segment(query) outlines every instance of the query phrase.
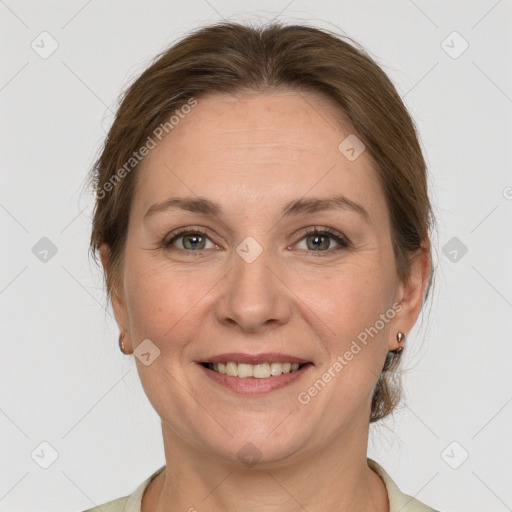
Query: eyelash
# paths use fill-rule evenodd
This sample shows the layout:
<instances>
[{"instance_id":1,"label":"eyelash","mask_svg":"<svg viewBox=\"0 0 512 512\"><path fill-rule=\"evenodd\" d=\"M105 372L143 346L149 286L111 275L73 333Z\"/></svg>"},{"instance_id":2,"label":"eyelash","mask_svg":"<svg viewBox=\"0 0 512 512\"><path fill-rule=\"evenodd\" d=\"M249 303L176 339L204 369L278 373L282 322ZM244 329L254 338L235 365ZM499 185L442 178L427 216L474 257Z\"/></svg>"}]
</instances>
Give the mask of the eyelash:
<instances>
[{"instance_id":1,"label":"eyelash","mask_svg":"<svg viewBox=\"0 0 512 512\"><path fill-rule=\"evenodd\" d=\"M329 228L323 228L319 229L315 226L314 228L311 228L306 231L299 240L299 242L310 236L327 236L335 241L339 245L333 248L323 251L304 250L306 253L310 253L320 257L330 254L335 251L348 248L351 246L348 240L345 236ZM191 256L201 256L204 251L209 249L195 250L190 250L174 247L172 245L176 240L186 235L200 235L209 239L210 239L209 235L200 229L193 229L185 228L170 234L173 237L162 243L162 248L169 251L178 251L186 253Z\"/></svg>"}]
</instances>

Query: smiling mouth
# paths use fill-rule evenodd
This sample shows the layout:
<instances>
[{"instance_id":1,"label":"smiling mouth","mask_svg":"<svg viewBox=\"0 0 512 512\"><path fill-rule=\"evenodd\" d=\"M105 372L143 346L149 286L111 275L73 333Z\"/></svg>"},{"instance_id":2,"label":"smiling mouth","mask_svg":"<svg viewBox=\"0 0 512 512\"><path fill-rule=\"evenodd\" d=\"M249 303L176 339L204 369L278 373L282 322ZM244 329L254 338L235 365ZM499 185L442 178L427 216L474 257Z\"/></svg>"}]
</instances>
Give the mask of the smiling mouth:
<instances>
[{"instance_id":1,"label":"smiling mouth","mask_svg":"<svg viewBox=\"0 0 512 512\"><path fill-rule=\"evenodd\" d=\"M251 378L262 379L289 373L293 373L307 366L311 365L311 363L297 364L299 363L287 363L275 362L255 364L238 363L231 361L226 362L212 363L205 362L199 364L218 373L240 378Z\"/></svg>"}]
</instances>

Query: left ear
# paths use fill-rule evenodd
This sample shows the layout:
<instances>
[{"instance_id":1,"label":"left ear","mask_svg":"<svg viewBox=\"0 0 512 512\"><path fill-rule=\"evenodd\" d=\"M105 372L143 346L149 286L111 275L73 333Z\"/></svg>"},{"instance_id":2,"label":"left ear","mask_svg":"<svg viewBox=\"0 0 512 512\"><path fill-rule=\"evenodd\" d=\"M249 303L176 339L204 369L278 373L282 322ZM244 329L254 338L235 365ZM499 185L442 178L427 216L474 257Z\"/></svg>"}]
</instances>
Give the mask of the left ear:
<instances>
[{"instance_id":1,"label":"left ear","mask_svg":"<svg viewBox=\"0 0 512 512\"><path fill-rule=\"evenodd\" d=\"M430 280L431 270L430 245L429 244L417 250L412 257L411 262L410 274L406 281L400 284L397 290L396 298L397 302L401 303L402 308L394 319L393 331L390 333L390 337L388 350L394 350L400 347L397 341L396 336L399 330L406 335L411 331L419 316L427 286Z\"/></svg>"}]
</instances>

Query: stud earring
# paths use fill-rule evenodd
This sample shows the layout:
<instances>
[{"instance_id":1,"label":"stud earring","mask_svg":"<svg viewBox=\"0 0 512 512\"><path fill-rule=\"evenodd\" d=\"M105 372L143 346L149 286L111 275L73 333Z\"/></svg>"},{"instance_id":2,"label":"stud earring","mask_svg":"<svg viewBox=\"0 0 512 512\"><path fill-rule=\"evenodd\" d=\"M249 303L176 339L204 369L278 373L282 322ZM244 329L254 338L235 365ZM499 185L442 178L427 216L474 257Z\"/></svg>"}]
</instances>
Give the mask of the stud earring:
<instances>
[{"instance_id":1,"label":"stud earring","mask_svg":"<svg viewBox=\"0 0 512 512\"><path fill-rule=\"evenodd\" d=\"M405 334L403 332L399 331L397 334L396 338L398 343L402 345L402 343L404 343L406 338ZM398 353L402 351L403 347L404 346L400 346L400 347L393 351L393 352Z\"/></svg>"},{"instance_id":2,"label":"stud earring","mask_svg":"<svg viewBox=\"0 0 512 512\"><path fill-rule=\"evenodd\" d=\"M119 345L120 349L123 354L125 353L124 346L124 338L125 334L124 333L120 333L119 336Z\"/></svg>"}]
</instances>

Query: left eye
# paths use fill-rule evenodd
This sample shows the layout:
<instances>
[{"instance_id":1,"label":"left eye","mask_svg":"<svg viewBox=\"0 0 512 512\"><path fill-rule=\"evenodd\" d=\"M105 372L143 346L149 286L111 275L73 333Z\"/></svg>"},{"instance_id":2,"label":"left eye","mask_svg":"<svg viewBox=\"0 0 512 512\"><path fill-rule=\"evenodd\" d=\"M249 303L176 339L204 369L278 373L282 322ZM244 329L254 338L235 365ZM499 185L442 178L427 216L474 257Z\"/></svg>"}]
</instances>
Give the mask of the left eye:
<instances>
[{"instance_id":1,"label":"left eye","mask_svg":"<svg viewBox=\"0 0 512 512\"><path fill-rule=\"evenodd\" d=\"M301 240L301 243L304 239L306 245L305 250L309 251L324 252L331 247L331 240L335 241L337 245L333 249L349 247L347 241L341 236L330 231L324 230L319 231L315 229L307 233Z\"/></svg>"}]
</instances>

